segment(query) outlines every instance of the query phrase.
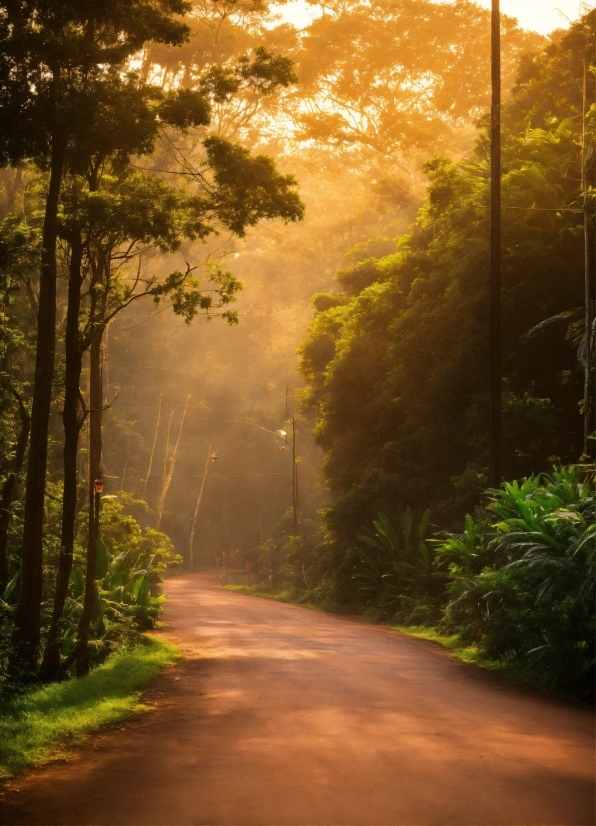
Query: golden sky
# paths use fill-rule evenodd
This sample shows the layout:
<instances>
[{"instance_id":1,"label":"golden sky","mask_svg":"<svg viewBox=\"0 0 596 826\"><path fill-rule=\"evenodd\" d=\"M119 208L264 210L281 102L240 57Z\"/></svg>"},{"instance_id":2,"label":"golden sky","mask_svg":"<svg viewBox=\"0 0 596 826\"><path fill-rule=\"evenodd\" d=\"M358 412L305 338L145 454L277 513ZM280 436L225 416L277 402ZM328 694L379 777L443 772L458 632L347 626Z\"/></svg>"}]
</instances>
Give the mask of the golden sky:
<instances>
[{"instance_id":1,"label":"golden sky","mask_svg":"<svg viewBox=\"0 0 596 826\"><path fill-rule=\"evenodd\" d=\"M579 0L501 0L501 10L505 13L518 19L520 25L525 29L531 29L546 34L556 28L568 28L569 20L574 21L581 12L584 5L588 8L594 8L594 2L583 3ZM491 4L490 0L476 0L480 5L490 8Z\"/></svg>"},{"instance_id":2,"label":"golden sky","mask_svg":"<svg viewBox=\"0 0 596 826\"><path fill-rule=\"evenodd\" d=\"M523 28L537 31L546 34L556 28L567 28L570 20L576 19L584 8L593 8L596 0L540 0L501 0L501 8L504 13L517 18ZM313 15L313 7L304 0L292 0L287 5L280 7L279 11L282 18L298 26L306 26ZM492 0L476 0L480 5L490 8Z\"/></svg>"}]
</instances>

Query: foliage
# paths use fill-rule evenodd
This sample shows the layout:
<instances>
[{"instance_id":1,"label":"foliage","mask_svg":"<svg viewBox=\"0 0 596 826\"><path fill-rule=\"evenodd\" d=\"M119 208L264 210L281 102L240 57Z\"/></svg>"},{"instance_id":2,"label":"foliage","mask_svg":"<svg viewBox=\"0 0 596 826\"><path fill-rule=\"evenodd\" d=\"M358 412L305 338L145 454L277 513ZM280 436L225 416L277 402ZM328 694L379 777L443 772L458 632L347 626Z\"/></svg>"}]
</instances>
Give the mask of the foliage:
<instances>
[{"instance_id":1,"label":"foliage","mask_svg":"<svg viewBox=\"0 0 596 826\"><path fill-rule=\"evenodd\" d=\"M97 548L98 562L95 600L90 631L90 646L93 664L99 663L120 646L134 643L139 637L139 632L154 628L160 614L164 598L157 590L168 566L180 564L181 560L166 534L148 527L143 528L131 512L137 512L140 519L147 510L146 504L124 492L116 496L105 496L102 501L100 537ZM81 509L77 516L77 537L66 605L61 626L61 647L66 663L74 647L85 587L85 552L87 533L87 509ZM44 545L45 597L41 631L46 632L49 621L48 610L52 593L52 573L58 560L61 513L61 486L53 484L48 505ZM20 573L17 561L18 547L13 552L12 577L0 597L0 694L3 688L10 692L15 681L6 681L11 627ZM11 530L18 535L19 525Z\"/></svg>"},{"instance_id":2,"label":"foliage","mask_svg":"<svg viewBox=\"0 0 596 826\"><path fill-rule=\"evenodd\" d=\"M397 531L383 513L374 524L376 532L358 536L363 545L354 575L366 599L365 610L407 626L436 626L423 635L438 636L464 651L466 660L484 662L498 671L586 701L593 701L595 672L596 496L593 479L586 480L583 468L574 466L504 484L503 489L487 491L489 499L481 519L467 515L463 533L438 532L432 540L422 541L428 522L428 511L423 515L414 543L410 539L412 523L409 508L403 513ZM432 599L433 613L428 610Z\"/></svg>"},{"instance_id":3,"label":"foliage","mask_svg":"<svg viewBox=\"0 0 596 826\"><path fill-rule=\"evenodd\" d=\"M409 233L394 240L393 253L355 263L337 273L337 290L315 296L315 317L300 348L302 374L306 382L302 405L315 416L314 434L325 455L324 473L332 498L324 517L327 538L320 552L326 556L338 599L347 605L360 599L349 572L354 560L354 535L380 510L394 521L407 503L418 513L428 506L440 524L455 525L477 506L486 483L489 407L487 318L489 305L488 136L482 134L473 153L457 163L439 157L427 163L428 197ZM578 182L581 169L582 133L574 119L576 104L561 88L556 113L552 109L546 122L518 122L520 101L529 110L535 85L521 73L513 102L505 108L503 146L502 306L503 374L503 473L506 479L528 476L557 457L564 463L576 462L583 448L579 402L582 397L583 367L558 324L543 324L545 320L574 310L583 303L584 280L582 200ZM556 61L577 75L578 65L569 34L566 50L556 47ZM540 61L548 63L553 52L547 49ZM581 34L586 26L583 18L575 28Z\"/></svg>"},{"instance_id":4,"label":"foliage","mask_svg":"<svg viewBox=\"0 0 596 826\"><path fill-rule=\"evenodd\" d=\"M360 590L374 601L374 607L379 609L382 617L394 616L399 613L405 613L411 621L424 619L430 622L436 621L444 576L436 569L432 547L426 540L430 517L430 509L425 510L417 527L413 528L412 510L408 507L403 511L396 530L386 515L379 512L377 520L373 522L376 532L357 536L368 548L360 551L361 563L354 577L361 582Z\"/></svg>"},{"instance_id":5,"label":"foliage","mask_svg":"<svg viewBox=\"0 0 596 826\"><path fill-rule=\"evenodd\" d=\"M165 667L181 658L180 652L169 643L150 637L144 637L136 646L123 649L112 655L101 665L81 679L32 688L4 703L0 717L0 779L7 778L26 767L45 762L57 752L63 752L82 741L86 733L102 725L121 721L131 714L147 710L140 700L140 691Z\"/></svg>"},{"instance_id":6,"label":"foliage","mask_svg":"<svg viewBox=\"0 0 596 826\"><path fill-rule=\"evenodd\" d=\"M487 509L493 519L481 528L469 517L463 544L467 547L459 549L452 538L436 550L450 559L451 582L445 616L446 627L458 632L464 640L473 641L486 657L514 662L548 687L569 691L589 699L594 688L594 624L596 529L595 495L593 481L582 481L581 468L573 467L527 478L521 483L506 484L504 490L492 491Z\"/></svg>"},{"instance_id":7,"label":"foliage","mask_svg":"<svg viewBox=\"0 0 596 826\"><path fill-rule=\"evenodd\" d=\"M462 124L473 124L488 106L488 73L490 25L487 11L471 1L446 4L417 0L358 2L345 3L335 0L320 6L325 11L313 21L299 41L296 57L300 85L290 96L298 136L332 147L348 147L378 154L382 159L378 169L406 171L409 159L453 149L461 139ZM504 88L512 85L520 54L539 47L541 40L536 34L521 31L512 19L503 15L502 26Z\"/></svg>"},{"instance_id":8,"label":"foliage","mask_svg":"<svg viewBox=\"0 0 596 826\"><path fill-rule=\"evenodd\" d=\"M168 565L181 563L181 557L175 554L173 546L166 534L151 528L142 528L138 521L126 511L145 504L124 493L119 496L107 496L102 499L101 526L97 549L97 582L91 629L96 661L100 660L120 642L134 637L136 632L154 628L164 597L158 594L156 586L163 581L163 576ZM76 638L76 629L81 610L85 584L82 552L71 573L69 594L71 602L71 610L67 615L62 647L63 654L68 657Z\"/></svg>"}]
</instances>

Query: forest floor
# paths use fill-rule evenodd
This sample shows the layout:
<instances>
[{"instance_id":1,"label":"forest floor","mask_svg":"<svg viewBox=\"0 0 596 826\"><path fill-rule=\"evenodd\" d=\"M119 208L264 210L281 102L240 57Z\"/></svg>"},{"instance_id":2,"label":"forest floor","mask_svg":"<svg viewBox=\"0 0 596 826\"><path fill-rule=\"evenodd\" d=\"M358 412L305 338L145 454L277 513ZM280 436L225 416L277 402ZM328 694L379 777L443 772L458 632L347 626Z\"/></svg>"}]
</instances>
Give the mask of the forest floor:
<instances>
[{"instance_id":1,"label":"forest floor","mask_svg":"<svg viewBox=\"0 0 596 826\"><path fill-rule=\"evenodd\" d=\"M184 651L185 660L161 673L142 698L153 710L101 731L67 760L24 774L7 784L0 799L0 824L360 824L594 824L594 728L592 711L551 698L453 659L447 650L381 626L224 590L212 573L175 576L166 582L167 601L162 635Z\"/></svg>"}]
</instances>

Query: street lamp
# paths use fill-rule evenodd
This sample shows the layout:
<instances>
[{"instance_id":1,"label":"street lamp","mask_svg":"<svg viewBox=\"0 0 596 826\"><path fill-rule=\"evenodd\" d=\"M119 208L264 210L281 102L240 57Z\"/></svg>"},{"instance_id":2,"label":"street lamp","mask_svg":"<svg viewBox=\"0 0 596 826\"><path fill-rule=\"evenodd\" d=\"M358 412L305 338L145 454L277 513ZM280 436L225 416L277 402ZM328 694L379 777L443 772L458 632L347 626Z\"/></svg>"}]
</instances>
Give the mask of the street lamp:
<instances>
[{"instance_id":1,"label":"street lamp","mask_svg":"<svg viewBox=\"0 0 596 826\"><path fill-rule=\"evenodd\" d=\"M94 497L94 507L95 529L98 537L99 533L100 507L100 497L103 490L103 480L100 478L96 478L93 483Z\"/></svg>"}]
</instances>

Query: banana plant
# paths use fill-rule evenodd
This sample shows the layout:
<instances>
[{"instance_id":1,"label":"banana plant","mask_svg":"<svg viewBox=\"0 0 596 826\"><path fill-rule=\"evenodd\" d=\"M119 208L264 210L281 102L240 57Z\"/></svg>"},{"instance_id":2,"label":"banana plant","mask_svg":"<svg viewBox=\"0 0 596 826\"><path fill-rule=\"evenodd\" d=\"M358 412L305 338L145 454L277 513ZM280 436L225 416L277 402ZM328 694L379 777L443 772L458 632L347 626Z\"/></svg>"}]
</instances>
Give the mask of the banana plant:
<instances>
[{"instance_id":1,"label":"banana plant","mask_svg":"<svg viewBox=\"0 0 596 826\"><path fill-rule=\"evenodd\" d=\"M465 518L464 530L461 534L446 532L441 533L439 538L430 540L430 543L435 544L435 554L445 564L456 564L465 568L473 567L475 563L482 559L483 551L482 543L483 535L483 529L474 519L472 515L467 514Z\"/></svg>"},{"instance_id":2,"label":"banana plant","mask_svg":"<svg viewBox=\"0 0 596 826\"><path fill-rule=\"evenodd\" d=\"M383 513L379 513L377 519L373 521L374 530L358 535L358 539L369 549L373 549L375 553L359 548L360 564L353 577L361 582L361 590L373 600L377 600L384 609L396 604L400 596L418 591L427 592L436 575L434 568L434 555L426 539L430 517L430 509L425 511L415 528L411 509L407 507L400 516L397 531L393 526L389 518Z\"/></svg>"}]
</instances>

